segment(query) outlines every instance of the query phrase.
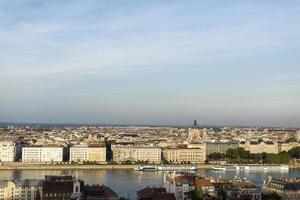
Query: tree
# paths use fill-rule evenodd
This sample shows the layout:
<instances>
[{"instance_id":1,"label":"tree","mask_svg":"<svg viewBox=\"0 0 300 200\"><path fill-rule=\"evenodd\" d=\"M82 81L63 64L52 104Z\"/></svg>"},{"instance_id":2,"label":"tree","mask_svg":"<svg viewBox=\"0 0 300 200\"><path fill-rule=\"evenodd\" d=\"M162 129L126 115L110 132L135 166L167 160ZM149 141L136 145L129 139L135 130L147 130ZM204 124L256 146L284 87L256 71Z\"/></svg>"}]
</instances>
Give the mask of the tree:
<instances>
[{"instance_id":1,"label":"tree","mask_svg":"<svg viewBox=\"0 0 300 200\"><path fill-rule=\"evenodd\" d=\"M288 153L284 151L285 152L282 152L278 154L267 154L264 160L264 163L271 164L288 164L290 161L291 157Z\"/></svg>"},{"instance_id":2,"label":"tree","mask_svg":"<svg viewBox=\"0 0 300 200\"><path fill-rule=\"evenodd\" d=\"M203 192L201 187L198 187L196 188L195 189L192 193L192 200L203 200L203 195L204 197Z\"/></svg>"},{"instance_id":3,"label":"tree","mask_svg":"<svg viewBox=\"0 0 300 200\"><path fill-rule=\"evenodd\" d=\"M237 149L228 149L226 153L226 157L230 158L231 159L238 159L239 157L239 151L238 153Z\"/></svg>"},{"instance_id":4,"label":"tree","mask_svg":"<svg viewBox=\"0 0 300 200\"><path fill-rule=\"evenodd\" d=\"M258 154L260 153L256 154L252 154L250 155L252 160L253 160L254 163L260 163L263 159L263 154Z\"/></svg>"},{"instance_id":5,"label":"tree","mask_svg":"<svg viewBox=\"0 0 300 200\"><path fill-rule=\"evenodd\" d=\"M245 150L243 150L245 149L240 147L236 149L228 149L226 153L226 156L231 159L238 161L242 158L243 159L250 159L250 152Z\"/></svg>"},{"instance_id":6,"label":"tree","mask_svg":"<svg viewBox=\"0 0 300 200\"><path fill-rule=\"evenodd\" d=\"M300 147L296 147L294 148L293 148L288 151L289 155L293 158L300 159Z\"/></svg>"}]
</instances>

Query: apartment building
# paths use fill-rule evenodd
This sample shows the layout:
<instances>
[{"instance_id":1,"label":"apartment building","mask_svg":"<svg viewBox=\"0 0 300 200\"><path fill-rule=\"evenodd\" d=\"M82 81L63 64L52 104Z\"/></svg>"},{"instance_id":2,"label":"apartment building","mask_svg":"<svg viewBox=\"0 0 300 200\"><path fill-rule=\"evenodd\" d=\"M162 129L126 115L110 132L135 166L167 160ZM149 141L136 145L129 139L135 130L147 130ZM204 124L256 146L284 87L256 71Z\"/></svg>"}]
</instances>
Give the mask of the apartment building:
<instances>
[{"instance_id":1,"label":"apartment building","mask_svg":"<svg viewBox=\"0 0 300 200\"><path fill-rule=\"evenodd\" d=\"M37 196L38 190L42 185L43 180L1 180L0 183L0 200L18 199L19 200L35 200Z\"/></svg>"},{"instance_id":2,"label":"apartment building","mask_svg":"<svg viewBox=\"0 0 300 200\"><path fill-rule=\"evenodd\" d=\"M79 145L78 146L74 146L70 148L70 161L77 162L88 161L93 162L97 162L101 163L102 162L106 162L106 147L104 146L90 146L84 145L86 146Z\"/></svg>"},{"instance_id":3,"label":"apartment building","mask_svg":"<svg viewBox=\"0 0 300 200\"><path fill-rule=\"evenodd\" d=\"M28 147L23 147L22 150L22 162L62 162L63 160L63 147L45 146L32 146Z\"/></svg>"},{"instance_id":4,"label":"apartment building","mask_svg":"<svg viewBox=\"0 0 300 200\"><path fill-rule=\"evenodd\" d=\"M265 185L264 186L264 192L267 193L272 193L274 192L281 196L282 199L291 200L299 200L300 198L300 178L276 178L268 177Z\"/></svg>"},{"instance_id":5,"label":"apartment building","mask_svg":"<svg viewBox=\"0 0 300 200\"><path fill-rule=\"evenodd\" d=\"M205 148L167 148L163 150L163 158L167 161L171 163L190 163L195 164L200 163L204 163L206 159L206 153Z\"/></svg>"},{"instance_id":6,"label":"apartment building","mask_svg":"<svg viewBox=\"0 0 300 200\"><path fill-rule=\"evenodd\" d=\"M17 152L16 143L14 141L6 139L0 139L0 162L12 162L16 160L16 150Z\"/></svg>"},{"instance_id":7,"label":"apartment building","mask_svg":"<svg viewBox=\"0 0 300 200\"><path fill-rule=\"evenodd\" d=\"M146 161L150 163L160 163L161 161L161 149L157 147L139 146L128 146L114 145L116 146L112 146L113 158L114 161L117 162L131 161L135 162L137 161L141 161L145 162Z\"/></svg>"},{"instance_id":8,"label":"apartment building","mask_svg":"<svg viewBox=\"0 0 300 200\"><path fill-rule=\"evenodd\" d=\"M165 174L164 179L164 186L169 193L174 193L177 200L192 200L192 193L195 189L194 181L194 177L190 175L182 174L178 174L174 172L172 173Z\"/></svg>"}]
</instances>

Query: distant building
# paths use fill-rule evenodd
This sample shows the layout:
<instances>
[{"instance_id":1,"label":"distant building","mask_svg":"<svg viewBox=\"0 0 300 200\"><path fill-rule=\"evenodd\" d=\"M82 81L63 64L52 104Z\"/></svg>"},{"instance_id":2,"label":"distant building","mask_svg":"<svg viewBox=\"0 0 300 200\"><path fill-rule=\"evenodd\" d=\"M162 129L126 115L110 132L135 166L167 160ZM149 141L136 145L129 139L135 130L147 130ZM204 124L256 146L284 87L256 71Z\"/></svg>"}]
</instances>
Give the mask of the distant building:
<instances>
[{"instance_id":1,"label":"distant building","mask_svg":"<svg viewBox=\"0 0 300 200\"><path fill-rule=\"evenodd\" d=\"M300 144L297 142L291 142L289 143L278 143L278 151L281 152L285 151L287 152L293 148L298 147L300 147Z\"/></svg>"},{"instance_id":2,"label":"distant building","mask_svg":"<svg viewBox=\"0 0 300 200\"><path fill-rule=\"evenodd\" d=\"M70 199L72 195L77 194L81 194L84 187L84 182L82 181L76 180L74 177L70 176L46 176L44 181L42 185L42 189L40 190L40 194L41 200L65 200Z\"/></svg>"},{"instance_id":3,"label":"distant building","mask_svg":"<svg viewBox=\"0 0 300 200\"><path fill-rule=\"evenodd\" d=\"M211 182L214 187L215 193L219 199L238 200L242 199L249 200L261 200L262 198L262 192L261 188L257 186L248 180L234 179L221 179L217 178L219 179L211 180Z\"/></svg>"},{"instance_id":4,"label":"distant building","mask_svg":"<svg viewBox=\"0 0 300 200\"><path fill-rule=\"evenodd\" d=\"M92 186L86 185L84 188L84 190L83 195L85 200L118 200L119 198L117 194L110 188L104 185L90 185Z\"/></svg>"},{"instance_id":5,"label":"distant building","mask_svg":"<svg viewBox=\"0 0 300 200\"><path fill-rule=\"evenodd\" d=\"M139 146L126 146L114 145L113 147L112 145L113 160L118 163L127 161L131 161L135 162L139 161L153 163L160 163L161 161L161 149L157 147Z\"/></svg>"},{"instance_id":6,"label":"distant building","mask_svg":"<svg viewBox=\"0 0 300 200\"><path fill-rule=\"evenodd\" d=\"M0 162L14 162L16 160L16 156L17 150L16 144L13 140L5 139L0 139Z\"/></svg>"},{"instance_id":7,"label":"distant building","mask_svg":"<svg viewBox=\"0 0 300 200\"><path fill-rule=\"evenodd\" d=\"M195 189L194 182L194 177L191 175L186 174L168 173L169 174L165 174L164 181L164 185L167 191L171 193L174 193L177 200L192 200L192 193Z\"/></svg>"},{"instance_id":8,"label":"distant building","mask_svg":"<svg viewBox=\"0 0 300 200\"><path fill-rule=\"evenodd\" d=\"M261 188L252 183L253 182L240 180L236 180L232 182L232 189L231 191L227 191L227 195L229 198L230 199L244 199L257 200L261 200L262 198L262 193Z\"/></svg>"},{"instance_id":9,"label":"distant building","mask_svg":"<svg viewBox=\"0 0 300 200\"><path fill-rule=\"evenodd\" d=\"M206 155L209 155L213 153L219 153L226 154L226 151L229 149L237 149L239 147L239 143L237 142L232 141L228 142L223 142L217 141L219 142L206 142Z\"/></svg>"},{"instance_id":10,"label":"distant building","mask_svg":"<svg viewBox=\"0 0 300 200\"><path fill-rule=\"evenodd\" d=\"M100 146L75 146L70 148L70 161L79 162L85 161L98 162L96 163L106 162L106 147Z\"/></svg>"},{"instance_id":11,"label":"distant building","mask_svg":"<svg viewBox=\"0 0 300 200\"><path fill-rule=\"evenodd\" d=\"M154 187L150 188L151 187L147 187L141 190L137 191L137 200L176 200L174 193L168 193L165 188L158 188Z\"/></svg>"},{"instance_id":12,"label":"distant building","mask_svg":"<svg viewBox=\"0 0 300 200\"><path fill-rule=\"evenodd\" d=\"M281 199L292 200L299 200L300 198L300 178L276 178L268 177L268 179L264 188L264 192L267 193L271 193L275 192L283 198Z\"/></svg>"},{"instance_id":13,"label":"distant building","mask_svg":"<svg viewBox=\"0 0 300 200\"><path fill-rule=\"evenodd\" d=\"M62 162L63 160L63 147L42 146L41 146L32 146L28 147L23 147L22 150L22 162Z\"/></svg>"},{"instance_id":14,"label":"distant building","mask_svg":"<svg viewBox=\"0 0 300 200\"><path fill-rule=\"evenodd\" d=\"M279 153L278 143L277 142L267 141L259 141L261 140L255 141L251 141L247 140L246 142L242 142L240 143L240 147L244 148L247 151L251 151L249 152L253 154L264 153L262 152L268 153L272 153L276 154Z\"/></svg>"},{"instance_id":15,"label":"distant building","mask_svg":"<svg viewBox=\"0 0 300 200\"><path fill-rule=\"evenodd\" d=\"M204 163L206 159L205 145L203 145L203 148L167 148L163 150L163 158L167 161L171 163L192 163L190 164Z\"/></svg>"},{"instance_id":16,"label":"distant building","mask_svg":"<svg viewBox=\"0 0 300 200\"><path fill-rule=\"evenodd\" d=\"M0 180L0 200L10 200L8 199L16 200L14 199L23 200L35 200L38 192L39 187L43 186L42 185L42 180Z\"/></svg>"},{"instance_id":17,"label":"distant building","mask_svg":"<svg viewBox=\"0 0 300 200\"><path fill-rule=\"evenodd\" d=\"M206 179L200 178L202 179L198 179L194 181L195 188L197 188L201 189L204 195L208 195L212 197L214 196L218 196L217 195L215 191L215 188L210 179Z\"/></svg>"},{"instance_id":18,"label":"distant building","mask_svg":"<svg viewBox=\"0 0 300 200\"><path fill-rule=\"evenodd\" d=\"M195 143L202 142L206 139L207 135L207 131L204 127L204 129L200 129L197 124L197 122L198 121L194 120L192 127L191 126L188 130L188 141L191 142Z\"/></svg>"},{"instance_id":19,"label":"distant building","mask_svg":"<svg viewBox=\"0 0 300 200\"><path fill-rule=\"evenodd\" d=\"M230 199L226 197L229 196L230 196L231 192L233 187L232 182L231 180L226 180L219 179L215 180L211 183L213 184L216 195L220 198L219 199L223 200Z\"/></svg>"}]
</instances>

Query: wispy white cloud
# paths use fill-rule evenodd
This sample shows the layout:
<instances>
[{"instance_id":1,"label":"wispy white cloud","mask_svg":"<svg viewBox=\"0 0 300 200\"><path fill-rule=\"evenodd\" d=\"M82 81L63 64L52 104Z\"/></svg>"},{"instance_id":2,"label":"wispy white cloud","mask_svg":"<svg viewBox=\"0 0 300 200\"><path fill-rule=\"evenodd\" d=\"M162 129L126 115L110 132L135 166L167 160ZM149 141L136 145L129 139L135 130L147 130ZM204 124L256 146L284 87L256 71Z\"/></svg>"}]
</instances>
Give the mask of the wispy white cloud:
<instances>
[{"instance_id":1,"label":"wispy white cloud","mask_svg":"<svg viewBox=\"0 0 300 200\"><path fill-rule=\"evenodd\" d=\"M30 99L30 95L39 97L42 102L56 97L55 91L64 92L62 99L67 99L68 94L77 96L82 105L91 98L102 97L97 90L101 89L109 100L120 97L146 95L146 99L140 99L147 104L147 92L158 91L151 95L157 95L164 90L158 83L150 87L147 82L140 81L137 77L147 77L147 73L161 84L165 84L162 80L170 81L168 76L175 76L167 86L174 94L169 94L176 99L180 97L175 91L180 86L178 82L195 84L191 89L187 88L187 94L195 98L194 104L201 99L203 105L211 100L195 95L192 90L199 85L202 91L207 89L200 84L207 83L211 84L211 77L219 73L215 86L234 93L234 89L226 89L223 84L227 81L225 77L232 80L230 84L238 88L238 94L244 95L239 86L242 79L250 80L242 71L247 70L259 71L264 75L257 77L253 77L253 82L266 83L263 77L271 73L273 78L265 77L269 81L267 86L274 85L270 90L270 96L274 97L276 87L281 84L288 84L287 77L292 76L297 76L300 72L295 69L295 63L300 60L295 56L286 56L299 51L300 43L300 28L297 24L300 18L300 7L297 3L283 4L278 3L270 4L258 2L247 3L243 2L220 5L202 4L198 2L186 3L187 2L123 3L100 1L79 2L53 1L46 2L28 1L0 1L0 91L9 93L6 102L18 96L16 94L21 88L31 94L25 96ZM106 87L94 86L87 92L82 85L88 86L87 82L92 79L95 84L100 84L96 79L105 80ZM248 89L252 89L251 94L259 95L258 84L247 83ZM277 56L282 56L282 61L285 65L285 69L274 71L274 67L279 65L274 62L280 60ZM129 87L121 86L114 90L109 85L115 83L133 82ZM286 97L292 98L289 105L296 106L295 100L297 96L279 91ZM202 71L208 71L209 75L199 78L194 75ZM73 81L74 87L65 89L63 86ZM226 99L226 94L219 94L219 99ZM78 89L82 92L83 96L75 95ZM290 91L299 91L297 86ZM117 91L115 96L108 91ZM229 102L238 97L229 97ZM218 99L218 95L210 98ZM145 93L140 89L146 88ZM96 106L96 101L91 104ZM208 108L214 108L211 104ZM76 79L71 81L70 77Z\"/></svg>"}]
</instances>

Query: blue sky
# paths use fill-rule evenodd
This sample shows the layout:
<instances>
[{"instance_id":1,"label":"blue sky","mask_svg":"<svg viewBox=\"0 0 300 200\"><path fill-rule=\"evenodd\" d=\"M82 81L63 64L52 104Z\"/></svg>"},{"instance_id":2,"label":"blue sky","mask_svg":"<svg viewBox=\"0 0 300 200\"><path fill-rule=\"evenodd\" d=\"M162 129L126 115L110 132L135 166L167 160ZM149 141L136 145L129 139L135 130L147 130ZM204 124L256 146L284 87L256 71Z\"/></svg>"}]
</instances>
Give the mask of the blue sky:
<instances>
[{"instance_id":1,"label":"blue sky","mask_svg":"<svg viewBox=\"0 0 300 200\"><path fill-rule=\"evenodd\" d=\"M156 124L187 125L195 119L202 125L294 126L300 128L300 1L135 1L115 0L103 1L60 1L0 0L0 121L25 122L46 122L51 123L66 122Z\"/></svg>"}]
</instances>

